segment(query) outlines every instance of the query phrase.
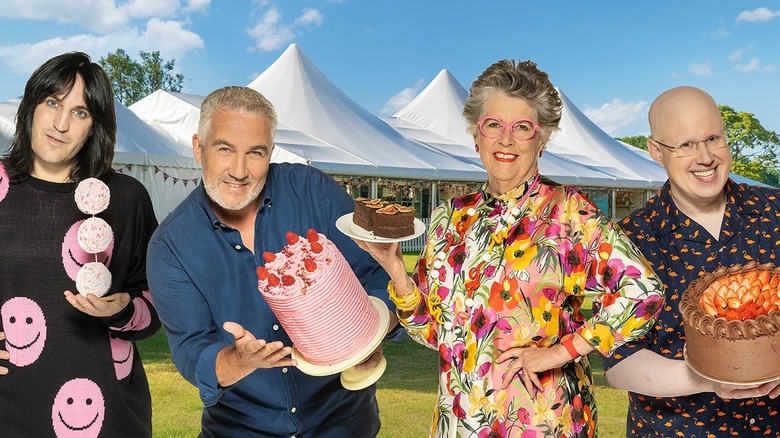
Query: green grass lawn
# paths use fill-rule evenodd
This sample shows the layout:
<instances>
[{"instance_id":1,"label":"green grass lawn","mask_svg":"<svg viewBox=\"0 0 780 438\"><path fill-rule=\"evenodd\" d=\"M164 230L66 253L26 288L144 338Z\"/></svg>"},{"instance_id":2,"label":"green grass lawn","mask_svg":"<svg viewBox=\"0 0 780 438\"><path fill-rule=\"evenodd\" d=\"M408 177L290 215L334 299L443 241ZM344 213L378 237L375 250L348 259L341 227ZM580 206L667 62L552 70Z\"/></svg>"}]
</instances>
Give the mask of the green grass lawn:
<instances>
[{"instance_id":1,"label":"green grass lawn","mask_svg":"<svg viewBox=\"0 0 780 438\"><path fill-rule=\"evenodd\" d=\"M384 351L388 364L385 372L376 385L382 426L379 436L385 438L417 438L427 436L436 398L438 358L435 352L405 338L398 342L384 342ZM152 395L154 436L161 438L195 437L199 432L201 405L196 389L182 378L171 361L165 336L162 331L153 337L138 344L145 365ZM603 437L612 438L624 436L627 407L627 393L609 387L604 380L600 357L591 355L599 414L599 434ZM409 270L414 262L415 255L404 256Z\"/></svg>"}]
</instances>

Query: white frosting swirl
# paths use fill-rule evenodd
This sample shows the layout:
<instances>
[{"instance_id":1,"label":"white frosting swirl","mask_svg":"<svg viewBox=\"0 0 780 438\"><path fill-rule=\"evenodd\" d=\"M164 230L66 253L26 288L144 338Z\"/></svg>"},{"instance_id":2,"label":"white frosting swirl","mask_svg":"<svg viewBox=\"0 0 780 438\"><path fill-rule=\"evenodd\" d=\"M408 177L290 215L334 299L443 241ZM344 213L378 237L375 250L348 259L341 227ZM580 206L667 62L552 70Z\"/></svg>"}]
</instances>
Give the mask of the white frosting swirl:
<instances>
[{"instance_id":1,"label":"white frosting swirl","mask_svg":"<svg viewBox=\"0 0 780 438\"><path fill-rule=\"evenodd\" d=\"M90 262L81 267L77 274L76 281L76 287L80 294L85 296L90 293L95 295L101 297L107 293L111 285L112 277L110 271L101 262Z\"/></svg>"},{"instance_id":2,"label":"white frosting swirl","mask_svg":"<svg viewBox=\"0 0 780 438\"><path fill-rule=\"evenodd\" d=\"M75 192L75 199L77 206L83 213L92 215L97 214L103 211L108 207L110 199L110 191L107 185L98 179L94 178L87 178L79 183Z\"/></svg>"},{"instance_id":3,"label":"white frosting swirl","mask_svg":"<svg viewBox=\"0 0 780 438\"><path fill-rule=\"evenodd\" d=\"M110 245L113 239L113 231L109 224L101 218L91 217L82 222L78 229L77 238L79 246L86 252L92 254L100 253L106 250Z\"/></svg>"}]
</instances>

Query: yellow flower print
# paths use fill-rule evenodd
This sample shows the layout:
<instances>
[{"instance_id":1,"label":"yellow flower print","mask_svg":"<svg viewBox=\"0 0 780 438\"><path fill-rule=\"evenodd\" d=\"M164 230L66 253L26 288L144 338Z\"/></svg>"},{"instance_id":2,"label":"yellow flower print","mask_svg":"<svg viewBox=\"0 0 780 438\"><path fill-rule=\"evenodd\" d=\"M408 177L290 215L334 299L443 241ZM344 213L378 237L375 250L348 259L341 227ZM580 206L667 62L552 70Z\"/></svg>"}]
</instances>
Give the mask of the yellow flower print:
<instances>
[{"instance_id":1,"label":"yellow flower print","mask_svg":"<svg viewBox=\"0 0 780 438\"><path fill-rule=\"evenodd\" d=\"M595 231L600 229L600 224L598 220L594 218L590 218L584 223L578 223L576 227L575 226L575 231L582 233L582 241L586 242L590 242L592 240L592 236Z\"/></svg>"},{"instance_id":2,"label":"yellow flower print","mask_svg":"<svg viewBox=\"0 0 780 438\"><path fill-rule=\"evenodd\" d=\"M624 337L635 336L636 329L640 327L646 323L648 319L642 318L637 318L631 315L621 328L620 332Z\"/></svg>"},{"instance_id":3,"label":"yellow flower print","mask_svg":"<svg viewBox=\"0 0 780 438\"><path fill-rule=\"evenodd\" d=\"M585 289L585 287L587 276L586 272L582 271L578 272L574 272L570 275L564 276L564 289L566 294L575 295L582 295Z\"/></svg>"},{"instance_id":4,"label":"yellow flower print","mask_svg":"<svg viewBox=\"0 0 780 438\"><path fill-rule=\"evenodd\" d=\"M502 418L505 414L505 404L507 396L506 390L500 390L493 393L493 400L488 406L488 410L494 412L497 418Z\"/></svg>"},{"instance_id":5,"label":"yellow flower print","mask_svg":"<svg viewBox=\"0 0 780 438\"><path fill-rule=\"evenodd\" d=\"M429 293L427 302L430 313L437 323L441 324L445 323L442 317L441 297L435 293Z\"/></svg>"},{"instance_id":6,"label":"yellow flower print","mask_svg":"<svg viewBox=\"0 0 780 438\"><path fill-rule=\"evenodd\" d=\"M466 344L465 345L463 371L465 373L471 373L475 368L477 356L477 345L474 339L474 337L470 332L466 339Z\"/></svg>"},{"instance_id":7,"label":"yellow flower print","mask_svg":"<svg viewBox=\"0 0 780 438\"><path fill-rule=\"evenodd\" d=\"M571 408L568 403L564 403L560 416L556 417L555 421L553 422L554 428L558 429L559 427L562 433L569 432L572 428L571 415Z\"/></svg>"},{"instance_id":8,"label":"yellow flower print","mask_svg":"<svg viewBox=\"0 0 780 438\"><path fill-rule=\"evenodd\" d=\"M572 222L577 223L582 223L581 216L579 212L580 208L580 203L577 196L569 196L563 204L560 219L562 223L568 223Z\"/></svg>"},{"instance_id":9,"label":"yellow flower print","mask_svg":"<svg viewBox=\"0 0 780 438\"><path fill-rule=\"evenodd\" d=\"M513 341L511 342L510 347L525 347L533 344L532 337L538 333L540 328L540 323L537 321L529 321L525 319L514 325L513 334Z\"/></svg>"},{"instance_id":10,"label":"yellow flower print","mask_svg":"<svg viewBox=\"0 0 780 438\"><path fill-rule=\"evenodd\" d=\"M550 399L555 397L555 391L539 391L536 396L536 401L534 405L534 415L533 420L534 424L552 424L556 419L557 415L555 411L549 407L554 403L554 400Z\"/></svg>"},{"instance_id":11,"label":"yellow flower print","mask_svg":"<svg viewBox=\"0 0 780 438\"><path fill-rule=\"evenodd\" d=\"M485 396L485 392L482 388L478 386L474 386L468 395L470 407L469 410L469 415L473 417L478 411L483 411L490 403L489 399Z\"/></svg>"},{"instance_id":12,"label":"yellow flower print","mask_svg":"<svg viewBox=\"0 0 780 438\"><path fill-rule=\"evenodd\" d=\"M537 254L537 246L532 244L531 240L515 240L512 244L507 246L505 251L507 263L509 269L518 271L523 270L529 266L531 262Z\"/></svg>"},{"instance_id":13,"label":"yellow flower print","mask_svg":"<svg viewBox=\"0 0 780 438\"><path fill-rule=\"evenodd\" d=\"M586 387L592 387L591 377L585 373L585 367L578 363L575 367L575 372L578 379L578 389L581 390Z\"/></svg>"},{"instance_id":14,"label":"yellow flower print","mask_svg":"<svg viewBox=\"0 0 780 438\"><path fill-rule=\"evenodd\" d=\"M544 332L548 337L558 333L559 329L559 320L560 308L552 304L545 296L541 296L538 301L538 305L532 308L532 312L534 317L534 320L539 322L540 326L544 329Z\"/></svg>"},{"instance_id":15,"label":"yellow flower print","mask_svg":"<svg viewBox=\"0 0 780 438\"><path fill-rule=\"evenodd\" d=\"M540 211L544 208L549 206L550 201L549 197L541 196L532 196L532 201L528 207L528 211L527 211L526 215L532 217L538 217Z\"/></svg>"},{"instance_id":16,"label":"yellow flower print","mask_svg":"<svg viewBox=\"0 0 780 438\"><path fill-rule=\"evenodd\" d=\"M599 351L604 352L609 350L614 342L614 337L608 325L603 324L598 324L592 329L582 329L581 335L593 345L595 345Z\"/></svg>"}]
</instances>

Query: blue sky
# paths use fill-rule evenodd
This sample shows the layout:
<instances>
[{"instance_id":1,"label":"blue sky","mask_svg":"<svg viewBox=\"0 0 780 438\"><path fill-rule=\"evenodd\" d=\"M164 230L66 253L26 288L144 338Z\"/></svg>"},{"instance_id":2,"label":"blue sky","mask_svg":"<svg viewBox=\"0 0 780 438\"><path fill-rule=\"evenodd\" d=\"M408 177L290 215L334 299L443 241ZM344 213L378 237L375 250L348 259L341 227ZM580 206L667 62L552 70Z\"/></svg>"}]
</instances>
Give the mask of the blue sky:
<instances>
[{"instance_id":1,"label":"blue sky","mask_svg":"<svg viewBox=\"0 0 780 438\"><path fill-rule=\"evenodd\" d=\"M177 70L185 76L185 92L204 95L224 85L246 85L273 63L290 44L295 42L331 81L355 101L375 114L390 115L414 97L445 67L466 89L481 71L499 58L532 59L587 116L613 136L648 134L646 115L649 104L661 92L677 85L693 85L707 90L720 103L755 114L765 127L780 133L780 1L701 1L527 1L326 0L2 0L0 8L0 102L21 95L30 72L47 58L72 49L87 52L96 60L121 47L135 58L139 51L159 50L165 59L175 59Z\"/></svg>"}]
</instances>

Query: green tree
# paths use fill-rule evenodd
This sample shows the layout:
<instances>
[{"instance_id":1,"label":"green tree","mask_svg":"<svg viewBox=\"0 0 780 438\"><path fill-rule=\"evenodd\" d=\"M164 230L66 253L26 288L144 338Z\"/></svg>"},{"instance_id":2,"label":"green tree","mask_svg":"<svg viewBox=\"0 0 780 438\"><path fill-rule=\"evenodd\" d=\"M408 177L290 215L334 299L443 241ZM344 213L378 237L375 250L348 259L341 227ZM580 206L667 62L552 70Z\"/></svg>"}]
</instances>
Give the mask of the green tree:
<instances>
[{"instance_id":1,"label":"green tree","mask_svg":"<svg viewBox=\"0 0 780 438\"><path fill-rule=\"evenodd\" d=\"M751 113L736 110L726 105L719 105L720 112L725 122L727 138L731 149L734 162L746 163L752 161L758 161L758 164L770 165L774 166L780 146L780 138L778 134L763 127L756 117Z\"/></svg>"},{"instance_id":2,"label":"green tree","mask_svg":"<svg viewBox=\"0 0 780 438\"><path fill-rule=\"evenodd\" d=\"M618 140L644 150L647 150L647 141L648 137L641 135L637 135L635 136L631 136L616 138Z\"/></svg>"},{"instance_id":3,"label":"green tree","mask_svg":"<svg viewBox=\"0 0 780 438\"><path fill-rule=\"evenodd\" d=\"M182 74L173 72L175 64L175 60L166 61L161 58L159 51L147 52L143 51L139 52L140 61L132 60L123 48L115 51L100 59L99 63L106 72L111 81L116 99L128 106L132 104L151 93L160 89L173 92L180 92L183 87L184 78Z\"/></svg>"}]
</instances>

